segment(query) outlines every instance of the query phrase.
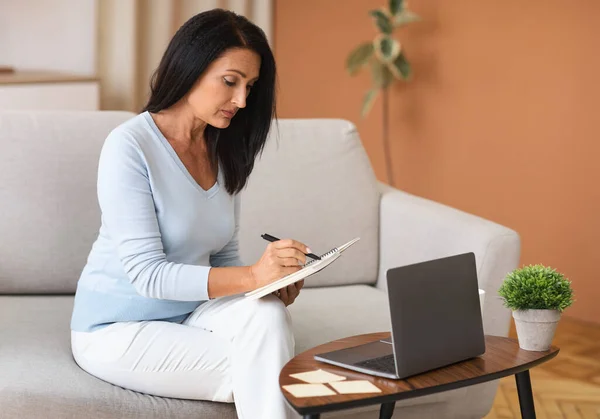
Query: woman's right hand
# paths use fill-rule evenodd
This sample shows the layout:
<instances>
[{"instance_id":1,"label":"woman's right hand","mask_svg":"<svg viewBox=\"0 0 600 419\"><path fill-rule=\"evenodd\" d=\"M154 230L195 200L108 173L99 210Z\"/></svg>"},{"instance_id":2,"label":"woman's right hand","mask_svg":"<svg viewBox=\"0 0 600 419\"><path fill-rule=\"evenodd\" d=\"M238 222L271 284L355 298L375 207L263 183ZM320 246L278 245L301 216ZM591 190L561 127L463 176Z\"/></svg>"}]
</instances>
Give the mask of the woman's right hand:
<instances>
[{"instance_id":1,"label":"woman's right hand","mask_svg":"<svg viewBox=\"0 0 600 419\"><path fill-rule=\"evenodd\" d=\"M251 266L251 274L254 285L254 289L267 285L285 276L298 271L306 261L306 253L311 253L310 249L304 244L294 240L288 239L284 239L269 243L264 253L258 262Z\"/></svg>"}]
</instances>

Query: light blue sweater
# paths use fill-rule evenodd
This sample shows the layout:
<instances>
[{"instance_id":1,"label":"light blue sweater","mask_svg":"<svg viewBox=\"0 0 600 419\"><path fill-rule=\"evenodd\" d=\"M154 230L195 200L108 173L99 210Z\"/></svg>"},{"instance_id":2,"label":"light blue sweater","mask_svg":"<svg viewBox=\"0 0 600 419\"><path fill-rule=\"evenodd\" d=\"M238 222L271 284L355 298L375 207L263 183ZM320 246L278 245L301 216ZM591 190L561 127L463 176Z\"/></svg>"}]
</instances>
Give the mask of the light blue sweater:
<instances>
[{"instance_id":1,"label":"light blue sweater","mask_svg":"<svg viewBox=\"0 0 600 419\"><path fill-rule=\"evenodd\" d=\"M101 152L98 171L98 198L102 215L99 235L92 248L78 283L70 329L77 331L92 331L115 322L126 321L158 320L179 322L208 298L207 284L210 268L216 266L241 266L237 238L239 214L239 197L227 194L220 169L217 181L209 190L202 189L192 177L148 113L141 113L113 130L107 138Z\"/></svg>"}]
</instances>

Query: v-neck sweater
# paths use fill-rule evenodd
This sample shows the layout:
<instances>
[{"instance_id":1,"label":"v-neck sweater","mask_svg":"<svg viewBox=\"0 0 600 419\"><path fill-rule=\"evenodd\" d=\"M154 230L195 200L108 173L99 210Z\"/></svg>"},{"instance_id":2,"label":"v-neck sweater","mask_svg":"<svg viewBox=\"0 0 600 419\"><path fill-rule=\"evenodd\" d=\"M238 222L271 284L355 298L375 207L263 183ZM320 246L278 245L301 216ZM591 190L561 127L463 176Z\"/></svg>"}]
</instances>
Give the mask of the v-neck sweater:
<instances>
[{"instance_id":1,"label":"v-neck sweater","mask_svg":"<svg viewBox=\"0 0 600 419\"><path fill-rule=\"evenodd\" d=\"M190 174L171 145L161 132L148 112L144 112L132 118L113 130L104 142L99 159L97 186L98 201L101 211L101 226L78 282L70 328L75 331L90 332L116 322L157 320L180 322L208 298L208 277L210 268L220 266L242 266L239 256L237 234L239 227L239 196L232 196L224 189L221 169L214 185L205 191Z\"/></svg>"}]
</instances>

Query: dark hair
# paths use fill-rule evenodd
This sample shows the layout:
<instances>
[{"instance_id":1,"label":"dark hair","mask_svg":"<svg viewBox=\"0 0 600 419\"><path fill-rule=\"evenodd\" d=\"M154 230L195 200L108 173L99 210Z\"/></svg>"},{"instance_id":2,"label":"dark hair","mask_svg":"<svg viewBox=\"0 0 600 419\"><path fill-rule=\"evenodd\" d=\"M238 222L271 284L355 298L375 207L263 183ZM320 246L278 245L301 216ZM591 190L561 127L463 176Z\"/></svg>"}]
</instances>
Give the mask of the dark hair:
<instances>
[{"instance_id":1,"label":"dark hair","mask_svg":"<svg viewBox=\"0 0 600 419\"><path fill-rule=\"evenodd\" d=\"M272 121L276 116L275 86L276 76L276 68L275 61L264 32L244 17L223 9L215 9L194 15L179 29L171 40L151 81L151 95L143 110L155 113L172 106L187 94L208 66L230 48L247 48L257 53L261 59L259 78L253 87L246 101L246 107L239 109L227 128L221 129L208 125L205 131L205 137L211 163L220 165L223 171L226 190L231 194L239 192L243 189L253 169L256 157L263 150Z\"/></svg>"}]
</instances>

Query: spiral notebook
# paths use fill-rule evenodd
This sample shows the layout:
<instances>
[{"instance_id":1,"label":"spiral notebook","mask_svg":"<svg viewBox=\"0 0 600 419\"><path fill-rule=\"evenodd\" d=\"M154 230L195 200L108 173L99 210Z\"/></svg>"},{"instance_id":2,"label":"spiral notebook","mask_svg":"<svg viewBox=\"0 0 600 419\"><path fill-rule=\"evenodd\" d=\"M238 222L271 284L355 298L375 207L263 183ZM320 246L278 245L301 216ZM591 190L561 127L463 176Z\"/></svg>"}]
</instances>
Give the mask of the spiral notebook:
<instances>
[{"instance_id":1,"label":"spiral notebook","mask_svg":"<svg viewBox=\"0 0 600 419\"><path fill-rule=\"evenodd\" d=\"M360 238L356 238L338 247L334 248L320 256L322 260L313 260L305 264L302 269L292 274L286 276L274 282L245 294L245 297L252 300L260 298L285 287L308 277L320 271L338 259L344 251L361 239Z\"/></svg>"}]
</instances>

